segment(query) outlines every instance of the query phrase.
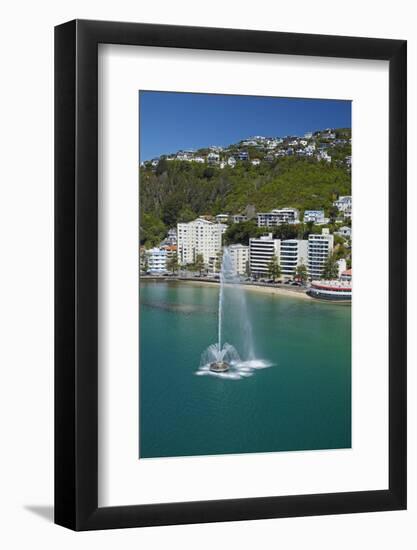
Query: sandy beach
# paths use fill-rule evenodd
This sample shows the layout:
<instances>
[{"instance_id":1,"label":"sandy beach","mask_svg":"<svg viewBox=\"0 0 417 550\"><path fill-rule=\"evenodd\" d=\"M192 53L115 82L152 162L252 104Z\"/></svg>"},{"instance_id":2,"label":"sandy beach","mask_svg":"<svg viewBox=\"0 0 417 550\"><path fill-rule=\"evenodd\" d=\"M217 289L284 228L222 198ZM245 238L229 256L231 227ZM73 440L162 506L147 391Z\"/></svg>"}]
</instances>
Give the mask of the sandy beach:
<instances>
[{"instance_id":1,"label":"sandy beach","mask_svg":"<svg viewBox=\"0 0 417 550\"><path fill-rule=\"evenodd\" d=\"M296 288L287 288L282 286L276 287L261 285L240 283L248 290L255 292L277 296L284 296L303 299L311 301L313 299L305 293L305 289ZM142 277L143 280L161 281L168 282L170 281L190 283L195 285L208 286L219 285L218 281L199 279L180 278Z\"/></svg>"}]
</instances>

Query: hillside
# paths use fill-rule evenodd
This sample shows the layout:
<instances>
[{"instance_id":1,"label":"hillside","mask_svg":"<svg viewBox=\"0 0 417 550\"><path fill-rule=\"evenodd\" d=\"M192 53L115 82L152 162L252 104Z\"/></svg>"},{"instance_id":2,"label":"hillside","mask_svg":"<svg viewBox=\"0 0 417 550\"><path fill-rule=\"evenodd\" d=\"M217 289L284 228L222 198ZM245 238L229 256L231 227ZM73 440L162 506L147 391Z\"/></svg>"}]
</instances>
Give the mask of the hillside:
<instances>
[{"instance_id":1,"label":"hillside","mask_svg":"<svg viewBox=\"0 0 417 550\"><path fill-rule=\"evenodd\" d=\"M332 156L332 162L320 161L316 156L272 156L270 152L259 149L250 152L250 158L258 158L260 162L256 167L248 161L237 162L234 168L226 164L222 169L217 165L176 160L168 160L162 157L155 166L146 164L140 168L141 243L153 247L166 233L167 229L175 226L178 222L189 221L200 215L216 215L220 213L241 214L248 205L253 205L256 211L260 212L282 207L296 207L302 212L307 209L324 209L327 215L331 214L332 204L338 195L351 195L351 180L350 169L343 160L350 154L350 141L339 147L334 145L328 150ZM228 152L223 151L219 154L224 159L242 149L239 145L229 146ZM316 145L323 148L323 144L316 138L312 138Z\"/></svg>"}]
</instances>

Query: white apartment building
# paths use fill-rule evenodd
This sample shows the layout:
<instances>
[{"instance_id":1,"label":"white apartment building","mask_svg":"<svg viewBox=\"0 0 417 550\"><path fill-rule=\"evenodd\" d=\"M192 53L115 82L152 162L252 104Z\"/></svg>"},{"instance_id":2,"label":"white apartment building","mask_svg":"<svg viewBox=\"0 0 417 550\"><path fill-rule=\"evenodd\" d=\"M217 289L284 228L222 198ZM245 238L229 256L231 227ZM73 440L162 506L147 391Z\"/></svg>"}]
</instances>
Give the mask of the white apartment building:
<instances>
[{"instance_id":1,"label":"white apartment building","mask_svg":"<svg viewBox=\"0 0 417 550\"><path fill-rule=\"evenodd\" d=\"M339 211L344 212L348 211L350 212L352 208L352 196L340 196L339 199L334 202L333 205L337 207Z\"/></svg>"},{"instance_id":2,"label":"white apartment building","mask_svg":"<svg viewBox=\"0 0 417 550\"><path fill-rule=\"evenodd\" d=\"M165 273L167 270L167 251L156 247L146 251L145 253L147 257L147 269L150 273L159 274Z\"/></svg>"},{"instance_id":3,"label":"white apartment building","mask_svg":"<svg viewBox=\"0 0 417 550\"><path fill-rule=\"evenodd\" d=\"M296 274L296 268L303 263L307 268L308 256L308 240L288 239L281 241L280 250L280 265L282 276L285 278L293 278Z\"/></svg>"},{"instance_id":4,"label":"white apartment building","mask_svg":"<svg viewBox=\"0 0 417 550\"><path fill-rule=\"evenodd\" d=\"M178 261L182 266L194 262L198 254L202 254L205 264L208 266L211 261L216 258L221 249L222 243L222 236L228 227L224 224L211 222L202 218L198 218L190 223L177 223L177 230Z\"/></svg>"},{"instance_id":5,"label":"white apartment building","mask_svg":"<svg viewBox=\"0 0 417 550\"><path fill-rule=\"evenodd\" d=\"M270 263L274 256L279 260L280 258L280 239L273 239L272 232L259 238L251 238L249 244L249 266L251 275L255 276L267 276L269 271Z\"/></svg>"},{"instance_id":6,"label":"white apartment building","mask_svg":"<svg viewBox=\"0 0 417 550\"><path fill-rule=\"evenodd\" d=\"M234 271L239 275L245 275L248 273L249 261L249 246L244 245L240 244L235 244L228 247L229 252L233 262Z\"/></svg>"},{"instance_id":7,"label":"white apartment building","mask_svg":"<svg viewBox=\"0 0 417 550\"><path fill-rule=\"evenodd\" d=\"M323 210L306 210L304 213L304 220L303 218L304 223L307 223L312 222L316 224L324 224L329 222L329 218L325 218L325 215Z\"/></svg>"},{"instance_id":8,"label":"white apartment building","mask_svg":"<svg viewBox=\"0 0 417 550\"><path fill-rule=\"evenodd\" d=\"M210 164L218 164L220 161L220 156L218 153L214 152L210 152L207 157L207 163Z\"/></svg>"},{"instance_id":9,"label":"white apartment building","mask_svg":"<svg viewBox=\"0 0 417 550\"><path fill-rule=\"evenodd\" d=\"M276 226L282 223L299 223L299 211L294 208L283 208L281 209L275 209L270 212L266 213L259 213L257 216L257 223L258 227L271 227Z\"/></svg>"},{"instance_id":10,"label":"white apartment building","mask_svg":"<svg viewBox=\"0 0 417 550\"><path fill-rule=\"evenodd\" d=\"M334 237L330 234L328 229L322 229L322 234L310 234L308 238L308 259L307 266L309 278L314 280L322 277L325 262L333 250L334 241Z\"/></svg>"}]
</instances>

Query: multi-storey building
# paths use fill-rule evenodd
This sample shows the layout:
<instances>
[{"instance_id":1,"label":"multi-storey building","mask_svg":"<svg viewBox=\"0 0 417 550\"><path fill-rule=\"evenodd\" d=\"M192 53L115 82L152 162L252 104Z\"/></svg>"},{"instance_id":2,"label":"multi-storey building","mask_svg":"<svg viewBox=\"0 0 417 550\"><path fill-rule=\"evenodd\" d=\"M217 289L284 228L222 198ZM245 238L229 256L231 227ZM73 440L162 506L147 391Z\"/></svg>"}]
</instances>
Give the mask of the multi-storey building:
<instances>
[{"instance_id":1,"label":"multi-storey building","mask_svg":"<svg viewBox=\"0 0 417 550\"><path fill-rule=\"evenodd\" d=\"M239 275L244 275L248 273L249 263L249 247L241 244L235 244L228 247L229 252L233 262L234 271Z\"/></svg>"},{"instance_id":2,"label":"multi-storey building","mask_svg":"<svg viewBox=\"0 0 417 550\"><path fill-rule=\"evenodd\" d=\"M325 263L329 256L333 252L334 237L330 234L328 229L322 229L322 234L310 234L308 238L308 260L307 264L308 274L310 279L318 279L322 278Z\"/></svg>"},{"instance_id":3,"label":"multi-storey building","mask_svg":"<svg viewBox=\"0 0 417 550\"><path fill-rule=\"evenodd\" d=\"M172 259L176 254L177 256L177 245L165 245L160 248L166 251L166 258L167 262Z\"/></svg>"},{"instance_id":4,"label":"multi-storey building","mask_svg":"<svg viewBox=\"0 0 417 550\"><path fill-rule=\"evenodd\" d=\"M324 224L329 222L329 218L325 218L325 215L323 210L306 210L304 213L304 220L303 218L304 223L307 223L312 222L316 224Z\"/></svg>"},{"instance_id":5,"label":"multi-storey building","mask_svg":"<svg viewBox=\"0 0 417 550\"><path fill-rule=\"evenodd\" d=\"M147 271L151 273L158 274L165 273L167 270L167 251L156 247L146 251L147 261Z\"/></svg>"},{"instance_id":6,"label":"multi-storey building","mask_svg":"<svg viewBox=\"0 0 417 550\"><path fill-rule=\"evenodd\" d=\"M352 206L352 196L341 196L332 204L337 207L338 210L345 213L347 211L351 212Z\"/></svg>"},{"instance_id":7,"label":"multi-storey building","mask_svg":"<svg viewBox=\"0 0 417 550\"><path fill-rule=\"evenodd\" d=\"M279 262L280 254L280 239L273 239L272 232L259 238L251 238L249 244L249 260L250 274L256 277L268 275L271 261L275 256Z\"/></svg>"},{"instance_id":8,"label":"multi-storey building","mask_svg":"<svg viewBox=\"0 0 417 550\"><path fill-rule=\"evenodd\" d=\"M221 250L222 242L222 235L228 227L224 224L216 223L202 218L198 218L190 223L177 223L177 235L178 257L180 264L185 265L195 262L197 255L202 254L204 262L207 266L215 259Z\"/></svg>"},{"instance_id":9,"label":"multi-storey building","mask_svg":"<svg viewBox=\"0 0 417 550\"><path fill-rule=\"evenodd\" d=\"M293 278L296 274L296 269L298 266L304 264L307 268L308 252L308 240L289 239L281 241L280 250L280 265L282 276L285 278Z\"/></svg>"},{"instance_id":10,"label":"multi-storey building","mask_svg":"<svg viewBox=\"0 0 417 550\"><path fill-rule=\"evenodd\" d=\"M282 223L299 223L299 211L294 208L283 208L281 209L275 209L270 212L266 213L259 213L257 216L257 223L258 227L271 227L276 226Z\"/></svg>"}]
</instances>

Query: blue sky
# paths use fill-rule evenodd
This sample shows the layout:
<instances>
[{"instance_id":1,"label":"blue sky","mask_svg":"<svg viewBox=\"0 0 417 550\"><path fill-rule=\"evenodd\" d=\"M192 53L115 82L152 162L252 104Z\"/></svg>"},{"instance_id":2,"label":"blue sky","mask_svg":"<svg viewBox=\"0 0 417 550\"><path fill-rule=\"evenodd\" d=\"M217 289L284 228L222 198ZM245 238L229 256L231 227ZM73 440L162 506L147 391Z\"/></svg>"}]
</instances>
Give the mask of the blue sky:
<instances>
[{"instance_id":1,"label":"blue sky","mask_svg":"<svg viewBox=\"0 0 417 550\"><path fill-rule=\"evenodd\" d=\"M351 127L351 101L278 98L265 97L141 91L139 95L140 121L140 161L146 160L183 149L196 149L213 145L225 146L254 135L272 136L301 135L308 131L313 131L330 127Z\"/></svg>"}]
</instances>

